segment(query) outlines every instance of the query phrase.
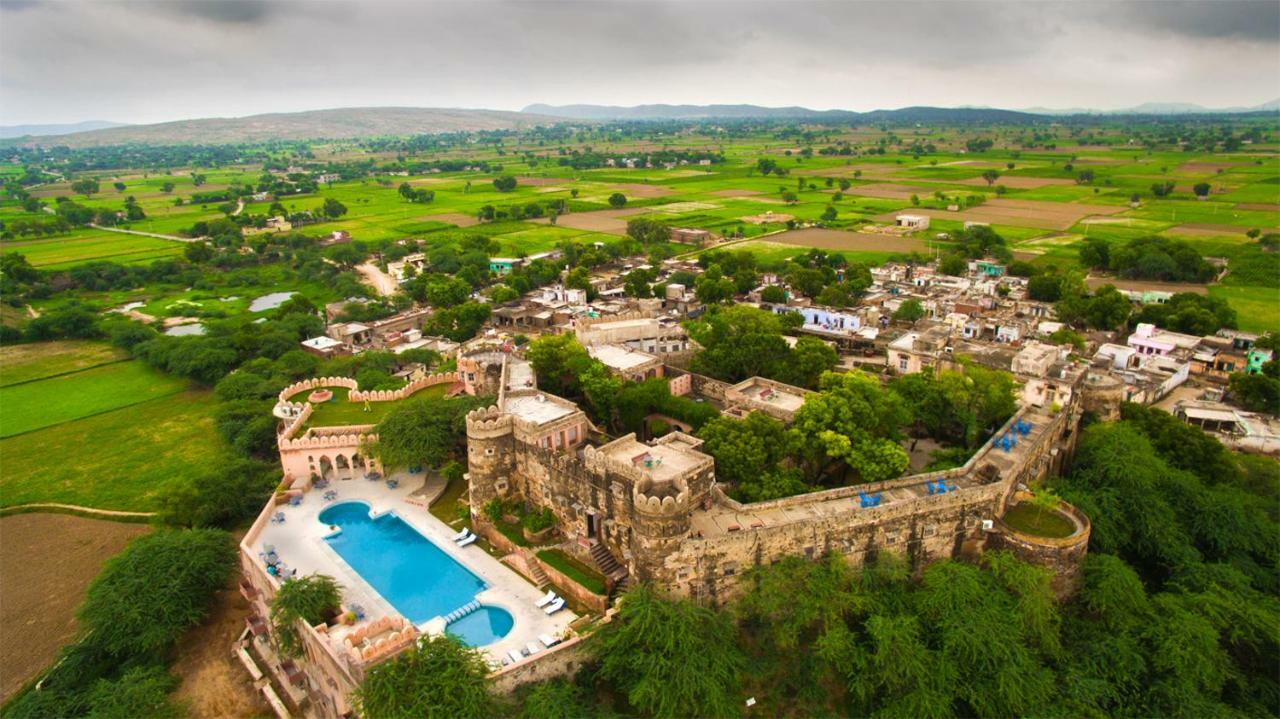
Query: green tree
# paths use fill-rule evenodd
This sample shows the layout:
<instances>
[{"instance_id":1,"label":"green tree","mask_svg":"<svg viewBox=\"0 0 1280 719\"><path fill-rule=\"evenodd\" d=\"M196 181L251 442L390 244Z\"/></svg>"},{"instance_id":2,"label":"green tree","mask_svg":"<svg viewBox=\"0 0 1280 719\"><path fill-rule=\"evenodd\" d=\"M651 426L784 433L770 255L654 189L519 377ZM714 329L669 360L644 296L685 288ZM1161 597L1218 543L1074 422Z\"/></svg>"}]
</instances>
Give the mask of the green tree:
<instances>
[{"instance_id":1,"label":"green tree","mask_svg":"<svg viewBox=\"0 0 1280 719\"><path fill-rule=\"evenodd\" d=\"M517 181L515 177L511 176L502 176L493 180L493 185L496 190L500 192L511 192L517 185Z\"/></svg>"},{"instance_id":2,"label":"green tree","mask_svg":"<svg viewBox=\"0 0 1280 719\"><path fill-rule=\"evenodd\" d=\"M326 620L341 608L341 588L333 578L322 574L312 574L303 577L287 579L281 585L271 601L270 618L272 625L273 638L283 654L293 657L301 656L303 650L302 641L298 634L296 625L300 621L313 626Z\"/></svg>"},{"instance_id":3,"label":"green tree","mask_svg":"<svg viewBox=\"0 0 1280 719\"><path fill-rule=\"evenodd\" d=\"M579 395L578 376L592 360L573 334L541 336L530 343L525 353L538 379L539 386L558 396L575 397Z\"/></svg>"},{"instance_id":4,"label":"green tree","mask_svg":"<svg viewBox=\"0 0 1280 719\"><path fill-rule=\"evenodd\" d=\"M494 715L494 699L488 690L487 679L488 670L481 652L465 646L452 636L432 636L423 638L391 661L382 663L370 669L352 697L359 714L370 719L400 719L404 718L451 719L463 717L486 717Z\"/></svg>"},{"instance_id":5,"label":"green tree","mask_svg":"<svg viewBox=\"0 0 1280 719\"><path fill-rule=\"evenodd\" d=\"M216 591L225 585L235 565L236 550L230 535L222 530L160 530L134 540L118 555L109 560L89 587L84 602L76 613L80 623L95 645L117 655L157 653L168 649L184 631L197 624L206 616Z\"/></svg>"},{"instance_id":6,"label":"green tree","mask_svg":"<svg viewBox=\"0 0 1280 719\"><path fill-rule=\"evenodd\" d=\"M619 687L633 707L653 717L724 717L740 715L739 689L744 662L735 642L733 626L726 615L699 606L687 600L664 598L644 584L627 591L613 621L601 628L593 644L601 665L600 674Z\"/></svg>"},{"instance_id":7,"label":"green tree","mask_svg":"<svg viewBox=\"0 0 1280 719\"><path fill-rule=\"evenodd\" d=\"M643 246L666 242L670 239L671 230L667 224L660 221L644 218L628 219L626 231L627 236L637 241Z\"/></svg>"},{"instance_id":8,"label":"green tree","mask_svg":"<svg viewBox=\"0 0 1280 719\"><path fill-rule=\"evenodd\" d=\"M990 188L1000 176L999 172L993 169L984 170L981 175L982 179L986 181Z\"/></svg>"},{"instance_id":9,"label":"green tree","mask_svg":"<svg viewBox=\"0 0 1280 719\"><path fill-rule=\"evenodd\" d=\"M903 302L893 314L893 320L913 323L913 324L924 317L924 308L920 301L915 299L910 299Z\"/></svg>"},{"instance_id":10,"label":"green tree","mask_svg":"<svg viewBox=\"0 0 1280 719\"><path fill-rule=\"evenodd\" d=\"M326 217L330 219L335 219L347 213L347 207L335 198L330 197L325 199L320 212Z\"/></svg>"},{"instance_id":11,"label":"green tree","mask_svg":"<svg viewBox=\"0 0 1280 719\"><path fill-rule=\"evenodd\" d=\"M614 192L608 198L608 202L611 207L618 208L624 207L627 203L627 199L625 195L619 192Z\"/></svg>"},{"instance_id":12,"label":"green tree","mask_svg":"<svg viewBox=\"0 0 1280 719\"><path fill-rule=\"evenodd\" d=\"M738 382L753 376L762 375L773 361L788 354L788 346L782 336L782 326L776 315L744 305L735 305L708 313L700 320L688 325L689 336L704 348L693 359L694 370L730 382Z\"/></svg>"},{"instance_id":13,"label":"green tree","mask_svg":"<svg viewBox=\"0 0 1280 719\"><path fill-rule=\"evenodd\" d=\"M377 457L385 467L407 467L421 465L439 467L452 458L465 456L465 417L468 412L489 403L488 398L458 397L448 401L430 400L410 400L390 411L376 426L377 442L366 448L367 453Z\"/></svg>"},{"instance_id":14,"label":"green tree","mask_svg":"<svg viewBox=\"0 0 1280 719\"><path fill-rule=\"evenodd\" d=\"M72 191L87 197L99 191L100 187L97 180L90 178L83 178L72 182L71 187Z\"/></svg>"},{"instance_id":15,"label":"green tree","mask_svg":"<svg viewBox=\"0 0 1280 719\"><path fill-rule=\"evenodd\" d=\"M814 483L833 477L844 481L852 471L853 479L863 482L881 481L898 476L908 467L907 452L897 444L901 429L910 419L906 406L897 395L882 388L877 379L860 371L845 374L828 372L821 377L818 393L809 396L797 412L791 430L799 445L799 458L806 477Z\"/></svg>"}]
</instances>

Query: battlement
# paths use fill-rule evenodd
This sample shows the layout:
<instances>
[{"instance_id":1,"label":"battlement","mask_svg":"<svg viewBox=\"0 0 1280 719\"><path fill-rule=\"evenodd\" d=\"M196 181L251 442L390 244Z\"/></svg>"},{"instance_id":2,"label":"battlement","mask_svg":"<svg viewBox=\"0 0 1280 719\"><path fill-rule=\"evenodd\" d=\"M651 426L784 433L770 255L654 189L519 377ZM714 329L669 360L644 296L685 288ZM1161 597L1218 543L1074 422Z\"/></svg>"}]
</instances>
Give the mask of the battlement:
<instances>
[{"instance_id":1,"label":"battlement","mask_svg":"<svg viewBox=\"0 0 1280 719\"><path fill-rule=\"evenodd\" d=\"M321 377L319 378L312 378L293 383L279 392L278 397L279 402L285 402L288 398L305 390L312 390L325 387L341 387L351 390L358 390L358 383L355 379L347 377Z\"/></svg>"},{"instance_id":2,"label":"battlement","mask_svg":"<svg viewBox=\"0 0 1280 719\"><path fill-rule=\"evenodd\" d=\"M503 412L496 405L473 410L466 415L467 437L491 437L511 433L513 426L513 419L510 415Z\"/></svg>"},{"instance_id":3,"label":"battlement","mask_svg":"<svg viewBox=\"0 0 1280 719\"><path fill-rule=\"evenodd\" d=\"M372 433L374 425L358 425L354 426L324 428L323 432L311 432L301 437L293 439L281 437L277 443L281 451L306 449L339 448L343 447L360 446L377 441L377 435Z\"/></svg>"},{"instance_id":4,"label":"battlement","mask_svg":"<svg viewBox=\"0 0 1280 719\"><path fill-rule=\"evenodd\" d=\"M646 477L632 486L633 502L636 512L647 514L669 516L688 512L690 504L688 486L684 478L678 477L673 480L661 481Z\"/></svg>"}]
</instances>

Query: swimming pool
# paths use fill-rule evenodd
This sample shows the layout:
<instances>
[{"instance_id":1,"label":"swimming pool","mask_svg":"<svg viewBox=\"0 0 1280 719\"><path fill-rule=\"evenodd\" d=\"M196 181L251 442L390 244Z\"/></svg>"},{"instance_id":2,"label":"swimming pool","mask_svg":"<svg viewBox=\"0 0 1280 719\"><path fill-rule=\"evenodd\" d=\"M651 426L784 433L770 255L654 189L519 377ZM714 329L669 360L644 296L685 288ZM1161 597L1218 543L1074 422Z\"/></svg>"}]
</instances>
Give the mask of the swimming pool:
<instances>
[{"instance_id":1,"label":"swimming pool","mask_svg":"<svg viewBox=\"0 0 1280 719\"><path fill-rule=\"evenodd\" d=\"M509 633L514 623L512 615L505 610L494 606L483 605L479 608L446 626L446 631L460 638L469 646L482 647L501 639Z\"/></svg>"},{"instance_id":2,"label":"swimming pool","mask_svg":"<svg viewBox=\"0 0 1280 719\"><path fill-rule=\"evenodd\" d=\"M484 582L392 512L370 519L368 504L352 500L326 508L318 516L319 522L340 527L342 532L325 540L368 584L414 625L450 613L474 600L476 594L485 588Z\"/></svg>"}]
</instances>

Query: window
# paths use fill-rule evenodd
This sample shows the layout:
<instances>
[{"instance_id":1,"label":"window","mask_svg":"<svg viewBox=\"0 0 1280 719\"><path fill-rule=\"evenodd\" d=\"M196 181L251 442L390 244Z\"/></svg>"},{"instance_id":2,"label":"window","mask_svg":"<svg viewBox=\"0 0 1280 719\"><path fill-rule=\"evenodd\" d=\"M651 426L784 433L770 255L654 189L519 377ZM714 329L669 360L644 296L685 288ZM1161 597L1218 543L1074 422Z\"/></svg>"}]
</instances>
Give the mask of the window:
<instances>
[{"instance_id":1,"label":"window","mask_svg":"<svg viewBox=\"0 0 1280 719\"><path fill-rule=\"evenodd\" d=\"M899 357L899 370L904 372L908 370L909 363L909 359L906 357Z\"/></svg>"}]
</instances>

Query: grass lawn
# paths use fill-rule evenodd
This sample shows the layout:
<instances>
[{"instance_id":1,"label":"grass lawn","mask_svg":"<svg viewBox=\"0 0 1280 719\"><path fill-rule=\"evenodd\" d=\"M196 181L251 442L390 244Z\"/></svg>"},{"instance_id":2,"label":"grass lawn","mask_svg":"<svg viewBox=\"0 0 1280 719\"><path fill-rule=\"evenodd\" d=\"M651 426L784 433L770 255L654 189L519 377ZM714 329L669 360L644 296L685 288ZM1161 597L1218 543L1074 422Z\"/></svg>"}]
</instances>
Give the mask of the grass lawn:
<instances>
[{"instance_id":1,"label":"grass lawn","mask_svg":"<svg viewBox=\"0 0 1280 719\"><path fill-rule=\"evenodd\" d=\"M372 401L367 403L369 411L365 411L365 402L352 402L347 400L348 390L344 388L331 388L334 394L333 401L316 404L310 418L307 423L307 427L315 427L378 424L390 411L409 402L425 399L435 400L442 399L450 386L448 382L428 387L415 393L405 400L387 401ZM307 391L290 398L294 401L304 401L311 391Z\"/></svg>"},{"instance_id":2,"label":"grass lawn","mask_svg":"<svg viewBox=\"0 0 1280 719\"><path fill-rule=\"evenodd\" d=\"M447 524L452 524L459 520L459 507L463 506L458 502L468 490L468 483L464 480L456 480L449 483L443 494L432 503L429 509L431 514Z\"/></svg>"},{"instance_id":3,"label":"grass lawn","mask_svg":"<svg viewBox=\"0 0 1280 719\"><path fill-rule=\"evenodd\" d=\"M101 365L84 370L19 384L0 387L0 437L7 437L144 402L156 398L181 392L188 384L185 380L160 373L139 361L128 361Z\"/></svg>"},{"instance_id":4,"label":"grass lawn","mask_svg":"<svg viewBox=\"0 0 1280 719\"><path fill-rule=\"evenodd\" d=\"M188 480L215 466L224 450L212 423L216 401L211 392L192 390L173 394L112 411L51 426L14 437L0 439L0 455L5 458L4 471L0 475L0 505L7 506L35 502L60 502L105 509L132 511L154 511L156 491L167 482Z\"/></svg>"},{"instance_id":5,"label":"grass lawn","mask_svg":"<svg viewBox=\"0 0 1280 719\"><path fill-rule=\"evenodd\" d=\"M103 343L75 340L63 340L50 342L8 345L0 348L0 386L7 386L83 370L100 365L127 359L128 355L122 350Z\"/></svg>"},{"instance_id":6,"label":"grass lawn","mask_svg":"<svg viewBox=\"0 0 1280 719\"><path fill-rule=\"evenodd\" d=\"M1210 296L1224 298L1236 312L1238 325L1241 330L1251 332L1280 331L1280 290L1275 288L1247 286L1212 285L1208 288Z\"/></svg>"},{"instance_id":7,"label":"grass lawn","mask_svg":"<svg viewBox=\"0 0 1280 719\"><path fill-rule=\"evenodd\" d=\"M540 550L537 554L539 559L584 587L593 593L603 595L607 592L605 577L598 572L558 549Z\"/></svg>"},{"instance_id":8,"label":"grass lawn","mask_svg":"<svg viewBox=\"0 0 1280 719\"><path fill-rule=\"evenodd\" d=\"M1002 518L1003 522L1015 530L1036 536L1052 538L1066 538L1075 532L1075 525L1069 518L1056 511L1043 511L1029 503L1023 502L1009 509Z\"/></svg>"}]
</instances>

